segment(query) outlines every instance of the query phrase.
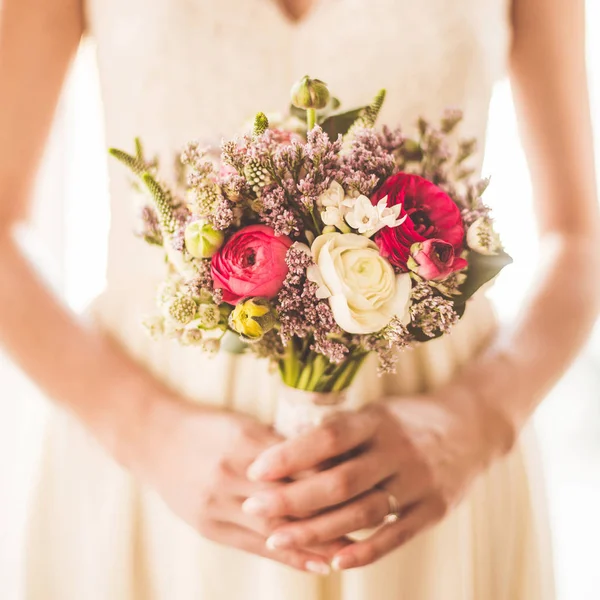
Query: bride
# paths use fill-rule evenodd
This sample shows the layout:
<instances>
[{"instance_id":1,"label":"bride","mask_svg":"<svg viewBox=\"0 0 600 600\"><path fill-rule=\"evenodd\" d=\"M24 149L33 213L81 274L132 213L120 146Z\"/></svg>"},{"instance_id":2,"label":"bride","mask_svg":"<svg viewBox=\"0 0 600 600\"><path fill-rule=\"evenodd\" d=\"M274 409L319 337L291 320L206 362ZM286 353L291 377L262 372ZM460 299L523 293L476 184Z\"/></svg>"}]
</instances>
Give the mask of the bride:
<instances>
[{"instance_id":1,"label":"bride","mask_svg":"<svg viewBox=\"0 0 600 600\"><path fill-rule=\"evenodd\" d=\"M220 0L2 0L0 20L0 337L9 352L58 405L49 424L28 517L25 600L547 600L553 597L543 506L534 469L528 468L529 417L583 343L599 308L598 216L584 60L583 0ZM535 287L511 329L497 330L487 298L478 294L453 334L398 357L398 374L380 380L367 364L353 391L361 412L341 417L296 439L282 442L271 428L276 385L265 364L251 357L222 354L211 360L191 350L149 341L139 329L139 316L150 310L155 286L163 274L154 254L130 234L134 225L127 176L118 165L111 165L112 221L106 290L82 319L68 312L40 281L14 242L13 227L23 219L61 85L83 33L96 39L108 145L126 148L137 134L166 161L189 139L232 135L251 114L287 105L286 89L305 72L321 78L350 106L364 104L377 88L389 89L382 122L412 124L420 114L435 119L446 107L461 107L467 115L461 133L483 139L492 84L510 71L535 189L543 258ZM344 455L334 466L293 482L292 475ZM350 542L347 533L380 526L367 540ZM382 525L391 510L400 518ZM510 200L517 210L519 189Z\"/></svg>"}]
</instances>

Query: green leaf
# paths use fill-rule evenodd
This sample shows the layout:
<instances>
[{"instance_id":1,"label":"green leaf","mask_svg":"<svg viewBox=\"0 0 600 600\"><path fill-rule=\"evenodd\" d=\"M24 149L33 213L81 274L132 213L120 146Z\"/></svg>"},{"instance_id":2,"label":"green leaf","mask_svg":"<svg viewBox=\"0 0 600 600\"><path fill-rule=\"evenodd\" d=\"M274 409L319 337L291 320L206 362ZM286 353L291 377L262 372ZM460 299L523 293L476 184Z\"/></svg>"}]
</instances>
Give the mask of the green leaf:
<instances>
[{"instance_id":1,"label":"green leaf","mask_svg":"<svg viewBox=\"0 0 600 600\"><path fill-rule=\"evenodd\" d=\"M507 253L503 251L496 255L484 255L470 250L467 256L468 266L467 277L460 289L461 295L456 297L455 301L457 305L464 304L470 298L485 284L493 279L505 267L511 264L513 260Z\"/></svg>"},{"instance_id":2,"label":"green leaf","mask_svg":"<svg viewBox=\"0 0 600 600\"><path fill-rule=\"evenodd\" d=\"M291 103L289 111L291 116L295 117L303 121L306 121L306 110L297 107L292 104Z\"/></svg>"},{"instance_id":3,"label":"green leaf","mask_svg":"<svg viewBox=\"0 0 600 600\"><path fill-rule=\"evenodd\" d=\"M331 140L336 140L339 134L344 135L349 131L352 126L361 116L367 107L363 107L332 115L325 119L321 124L321 126L328 135Z\"/></svg>"},{"instance_id":4,"label":"green leaf","mask_svg":"<svg viewBox=\"0 0 600 600\"><path fill-rule=\"evenodd\" d=\"M436 332L436 333L432 338L424 334L421 329L409 325L407 329L416 342L427 342L440 337L444 334L440 331Z\"/></svg>"},{"instance_id":5,"label":"green leaf","mask_svg":"<svg viewBox=\"0 0 600 600\"><path fill-rule=\"evenodd\" d=\"M342 103L336 97L331 97L330 101L327 107L323 109L317 111L317 123L321 123L327 119L331 114L334 111L338 110ZM306 122L306 110L295 106L291 103L289 110L290 115L299 119Z\"/></svg>"},{"instance_id":6,"label":"green leaf","mask_svg":"<svg viewBox=\"0 0 600 600\"><path fill-rule=\"evenodd\" d=\"M363 125L366 127L372 127L374 126L386 96L386 91L382 88L369 105L361 107L348 111L331 115L321 122L321 126L331 139L337 139L338 135L346 135L354 125Z\"/></svg>"},{"instance_id":7,"label":"green leaf","mask_svg":"<svg viewBox=\"0 0 600 600\"><path fill-rule=\"evenodd\" d=\"M246 352L248 348L248 344L242 341L238 335L229 330L224 333L221 343L221 349L229 353L238 355Z\"/></svg>"}]
</instances>

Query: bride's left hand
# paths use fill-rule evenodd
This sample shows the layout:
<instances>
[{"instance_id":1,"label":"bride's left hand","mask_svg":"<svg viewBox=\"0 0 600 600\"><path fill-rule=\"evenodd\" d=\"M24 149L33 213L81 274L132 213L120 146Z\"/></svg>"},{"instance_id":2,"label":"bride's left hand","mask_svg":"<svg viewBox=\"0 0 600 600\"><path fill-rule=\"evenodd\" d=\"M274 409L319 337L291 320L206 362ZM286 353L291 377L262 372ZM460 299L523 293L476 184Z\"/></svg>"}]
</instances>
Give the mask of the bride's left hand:
<instances>
[{"instance_id":1,"label":"bride's left hand","mask_svg":"<svg viewBox=\"0 0 600 600\"><path fill-rule=\"evenodd\" d=\"M458 503L475 477L485 469L493 456L507 450L512 444L511 432L505 422L484 412L468 395L456 396L451 399L434 396L396 399L371 405L356 413L341 413L323 425L295 438L287 440L267 450L251 466L247 475L254 480L280 480L310 470L314 473L277 489L254 496L245 502L244 511L267 517L289 517L291 522L278 528L268 540L269 547L276 548L309 547L342 537L358 530L380 526L390 511L390 495L397 500L399 519L380 528L369 538L346 547L337 554L333 562L334 568L345 569L367 565L400 546L423 530L439 521Z\"/></svg>"}]
</instances>

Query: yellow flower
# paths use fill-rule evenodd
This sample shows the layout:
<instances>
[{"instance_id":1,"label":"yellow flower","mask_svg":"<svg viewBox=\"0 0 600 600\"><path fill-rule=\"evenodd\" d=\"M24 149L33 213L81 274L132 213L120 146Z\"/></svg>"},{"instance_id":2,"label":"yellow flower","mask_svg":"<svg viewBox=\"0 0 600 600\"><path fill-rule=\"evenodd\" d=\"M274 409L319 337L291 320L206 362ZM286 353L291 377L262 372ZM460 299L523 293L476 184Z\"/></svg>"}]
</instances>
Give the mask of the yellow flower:
<instances>
[{"instance_id":1,"label":"yellow flower","mask_svg":"<svg viewBox=\"0 0 600 600\"><path fill-rule=\"evenodd\" d=\"M252 298L237 304L235 308L230 315L229 319L229 323L232 329L241 335L245 339L249 341L257 341L261 339L265 333L273 327L274 323L274 318L270 311L270 306L264 299L258 298Z\"/></svg>"}]
</instances>

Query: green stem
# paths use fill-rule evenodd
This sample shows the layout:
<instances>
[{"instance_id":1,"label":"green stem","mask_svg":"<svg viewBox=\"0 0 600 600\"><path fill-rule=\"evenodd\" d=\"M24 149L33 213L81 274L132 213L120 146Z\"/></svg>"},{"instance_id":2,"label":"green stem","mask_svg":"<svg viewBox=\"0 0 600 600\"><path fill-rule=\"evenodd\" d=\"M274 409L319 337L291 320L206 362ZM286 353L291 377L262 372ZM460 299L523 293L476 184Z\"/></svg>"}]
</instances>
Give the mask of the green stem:
<instances>
[{"instance_id":1,"label":"green stem","mask_svg":"<svg viewBox=\"0 0 600 600\"><path fill-rule=\"evenodd\" d=\"M315 127L316 121L316 109L314 109L308 108L310 109L306 109L307 124L307 128L309 132L310 131Z\"/></svg>"},{"instance_id":2,"label":"green stem","mask_svg":"<svg viewBox=\"0 0 600 600\"><path fill-rule=\"evenodd\" d=\"M292 338L288 343L284 358L280 363L280 369L284 383L291 387L295 386L298 376L299 363L296 357L294 342Z\"/></svg>"},{"instance_id":3,"label":"green stem","mask_svg":"<svg viewBox=\"0 0 600 600\"><path fill-rule=\"evenodd\" d=\"M312 375L308 385L308 389L312 391L316 390L317 386L322 378L327 367L328 361L323 355L317 354L313 362Z\"/></svg>"},{"instance_id":4,"label":"green stem","mask_svg":"<svg viewBox=\"0 0 600 600\"><path fill-rule=\"evenodd\" d=\"M296 386L298 389L305 390L309 389L308 385L311 378L312 371L312 367L310 363L309 363L304 366L301 372Z\"/></svg>"},{"instance_id":5,"label":"green stem","mask_svg":"<svg viewBox=\"0 0 600 600\"><path fill-rule=\"evenodd\" d=\"M350 386L360 367L364 361L366 354L364 354L357 357L350 359L342 373L333 383L332 391L336 392L341 391Z\"/></svg>"},{"instance_id":6,"label":"green stem","mask_svg":"<svg viewBox=\"0 0 600 600\"><path fill-rule=\"evenodd\" d=\"M310 213L315 228L315 232L317 237L321 235L322 231L315 214L313 209Z\"/></svg>"}]
</instances>

